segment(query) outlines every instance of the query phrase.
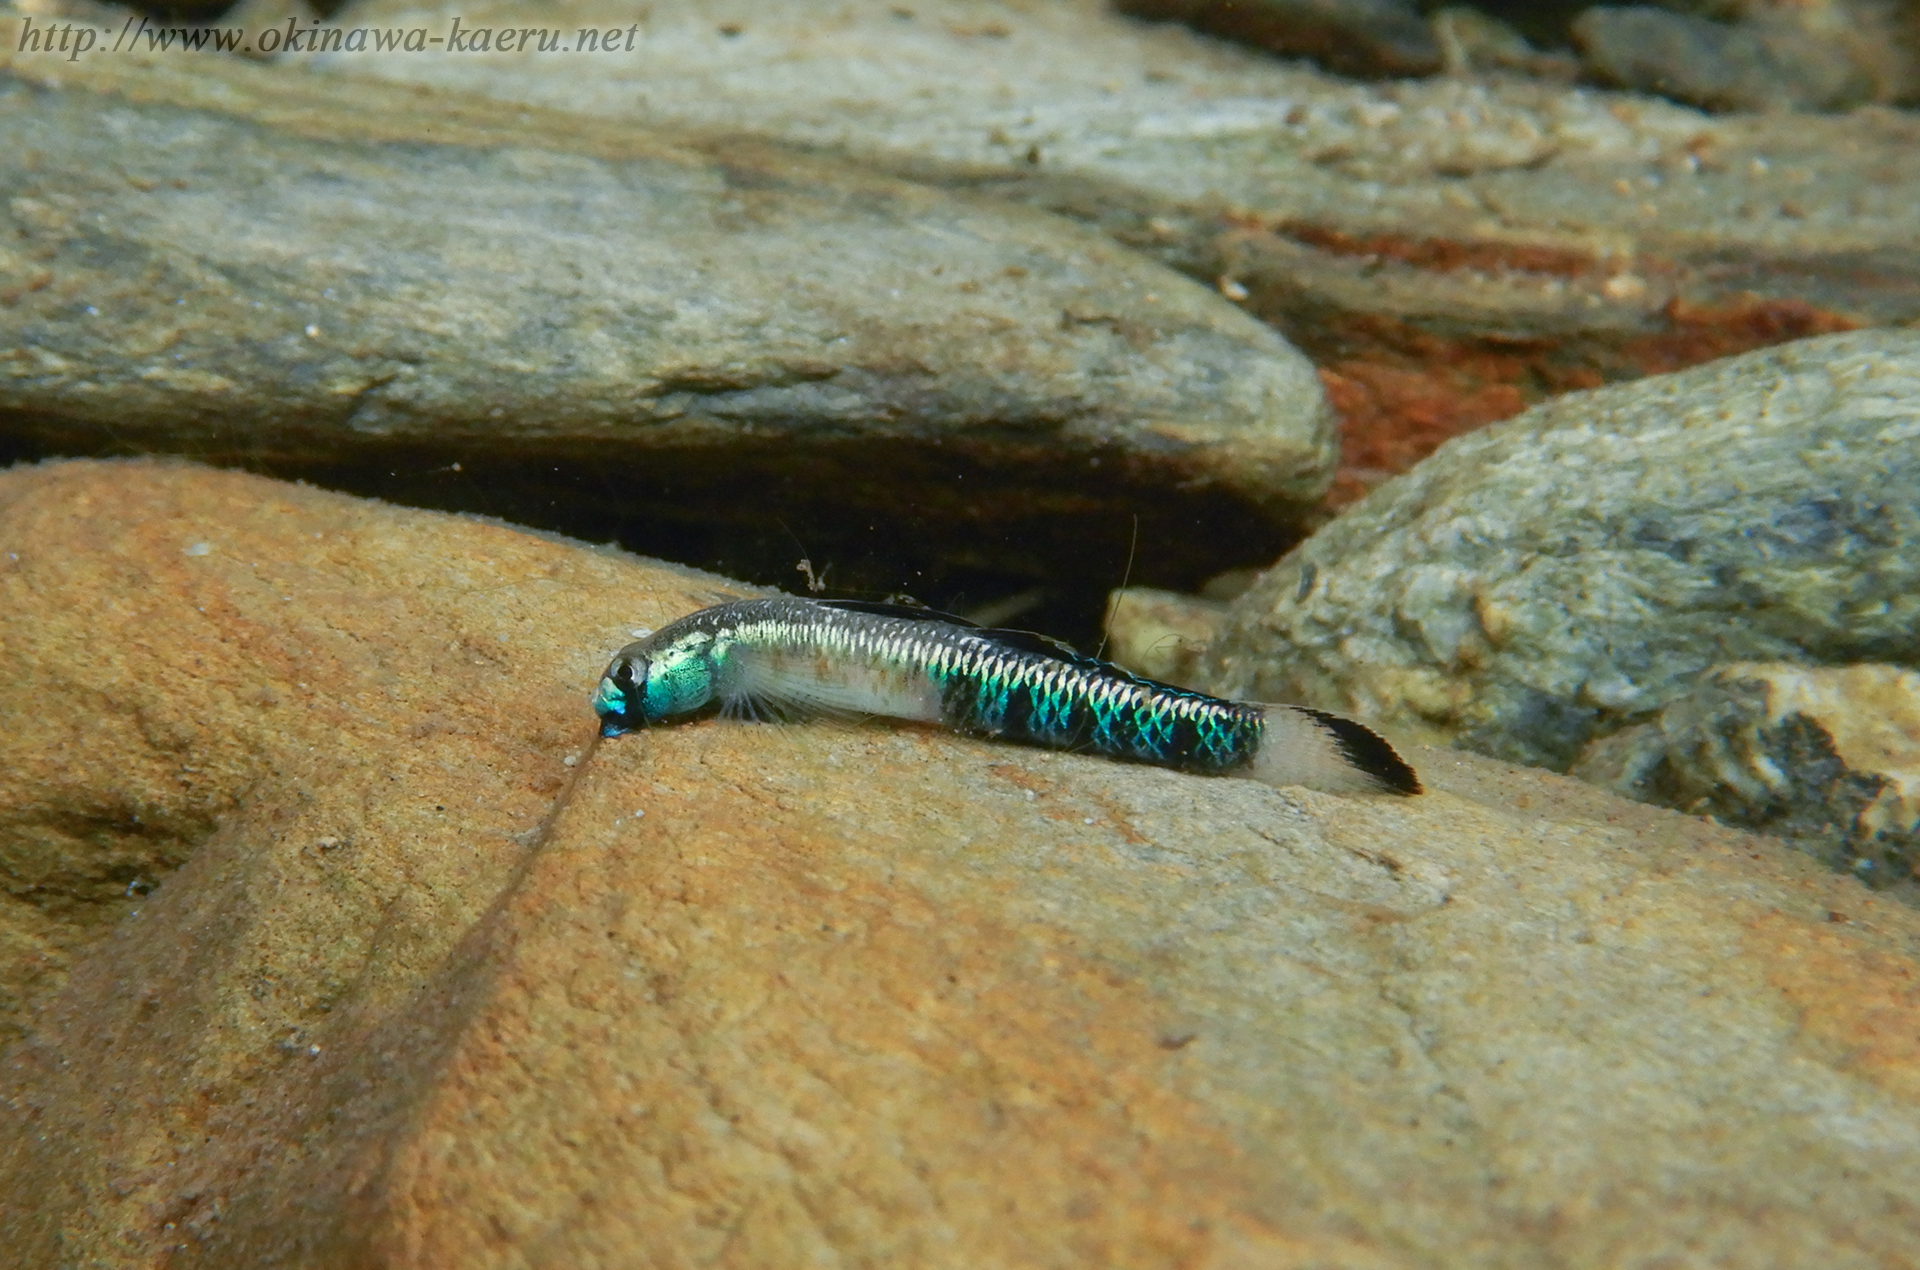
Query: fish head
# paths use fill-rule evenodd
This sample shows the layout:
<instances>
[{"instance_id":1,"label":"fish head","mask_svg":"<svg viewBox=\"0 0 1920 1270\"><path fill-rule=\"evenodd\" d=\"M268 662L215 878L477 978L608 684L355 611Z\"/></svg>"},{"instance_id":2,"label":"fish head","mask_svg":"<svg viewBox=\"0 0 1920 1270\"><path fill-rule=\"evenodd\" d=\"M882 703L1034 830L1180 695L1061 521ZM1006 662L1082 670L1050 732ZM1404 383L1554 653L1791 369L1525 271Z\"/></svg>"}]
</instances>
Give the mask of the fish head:
<instances>
[{"instance_id":1,"label":"fish head","mask_svg":"<svg viewBox=\"0 0 1920 1270\"><path fill-rule=\"evenodd\" d=\"M600 732L603 737L618 736L639 727L698 712L714 700L714 664L709 652L711 636L697 632L660 646L644 640L621 649L602 675L591 702L601 721Z\"/></svg>"}]
</instances>

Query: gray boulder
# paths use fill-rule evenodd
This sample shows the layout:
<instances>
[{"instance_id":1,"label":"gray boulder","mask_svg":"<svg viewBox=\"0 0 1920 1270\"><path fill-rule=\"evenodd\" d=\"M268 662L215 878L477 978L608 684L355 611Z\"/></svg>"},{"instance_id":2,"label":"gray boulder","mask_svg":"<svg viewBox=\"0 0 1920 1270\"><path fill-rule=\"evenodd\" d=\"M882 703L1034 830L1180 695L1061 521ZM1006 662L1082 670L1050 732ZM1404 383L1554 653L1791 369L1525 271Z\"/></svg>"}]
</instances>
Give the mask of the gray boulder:
<instances>
[{"instance_id":1,"label":"gray boulder","mask_svg":"<svg viewBox=\"0 0 1920 1270\"><path fill-rule=\"evenodd\" d=\"M1711 666L1746 660L1803 664L1920 663L1920 333L1876 331L1810 340L1600 391L1570 395L1446 446L1406 475L1388 483L1285 557L1234 605L1207 658L1207 681L1229 695L1298 702L1359 713L1422 735L1518 762L1565 770L1591 740L1650 718Z\"/></svg>"},{"instance_id":2,"label":"gray boulder","mask_svg":"<svg viewBox=\"0 0 1920 1270\"><path fill-rule=\"evenodd\" d=\"M247 463L417 502L448 503L633 541L771 530L783 514L819 548L836 533L869 542L879 521L912 528L922 563L943 551L1006 570L1084 537L1087 514L1144 512L1150 541L1202 517L1276 530L1325 490L1335 455L1330 412L1313 368L1274 331L1196 283L1075 224L1029 209L938 191L755 143L706 141L438 92L365 83L221 57L93 57L70 65L23 55L0 63L7 141L0 155L0 456L135 450ZM469 493L450 500L442 473L458 464Z\"/></svg>"},{"instance_id":3,"label":"gray boulder","mask_svg":"<svg viewBox=\"0 0 1920 1270\"><path fill-rule=\"evenodd\" d=\"M988 190L1081 218L1208 281L1273 322L1324 365L1348 360L1434 372L1426 398L1470 398L1489 382L1526 396L1680 368L1761 345L1920 315L1920 149L1912 116L1879 108L1847 116L1714 117L1656 99L1504 76L1359 83L1164 24L1127 19L1104 0L944 0L937 8L882 0L653 0L632 44L590 54L341 51L298 60L335 71L469 91L593 116L776 139L945 186ZM530 25L521 0L356 0L334 19L342 27L494 30ZM539 24L569 42L582 27L628 29L636 13L624 0L575 0ZM1400 5L1325 5L1351 13Z\"/></svg>"}]
</instances>

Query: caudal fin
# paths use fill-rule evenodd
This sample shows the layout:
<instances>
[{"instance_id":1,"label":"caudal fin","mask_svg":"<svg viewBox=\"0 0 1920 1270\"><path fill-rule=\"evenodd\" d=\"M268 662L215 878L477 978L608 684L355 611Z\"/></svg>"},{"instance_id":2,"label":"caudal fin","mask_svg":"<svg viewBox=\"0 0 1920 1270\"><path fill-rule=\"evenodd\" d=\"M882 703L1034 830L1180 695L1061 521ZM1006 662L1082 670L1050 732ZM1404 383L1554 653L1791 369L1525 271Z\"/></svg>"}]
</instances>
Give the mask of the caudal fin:
<instances>
[{"instance_id":1,"label":"caudal fin","mask_svg":"<svg viewBox=\"0 0 1920 1270\"><path fill-rule=\"evenodd\" d=\"M1416 773L1379 734L1353 720L1312 708L1282 705L1265 706L1263 736L1247 776L1275 786L1300 785L1336 793L1367 792L1412 795L1423 790Z\"/></svg>"}]
</instances>

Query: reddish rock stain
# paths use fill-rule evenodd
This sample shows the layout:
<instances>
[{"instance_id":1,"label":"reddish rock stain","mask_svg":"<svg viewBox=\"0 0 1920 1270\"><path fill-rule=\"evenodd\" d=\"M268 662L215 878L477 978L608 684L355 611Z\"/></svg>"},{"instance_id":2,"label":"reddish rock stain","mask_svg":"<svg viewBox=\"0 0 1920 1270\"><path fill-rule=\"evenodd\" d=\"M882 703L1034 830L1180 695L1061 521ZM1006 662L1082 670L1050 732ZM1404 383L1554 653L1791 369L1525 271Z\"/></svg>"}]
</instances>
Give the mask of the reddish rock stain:
<instances>
[{"instance_id":1,"label":"reddish rock stain","mask_svg":"<svg viewBox=\"0 0 1920 1270\"><path fill-rule=\"evenodd\" d=\"M1676 297L1650 312L1643 332L1573 331L1562 335L1440 334L1411 319L1360 312L1317 314L1310 320L1278 313L1267 314L1315 361L1339 421L1343 458L1323 508L1330 512L1344 507L1457 436L1501 420L1559 394L1686 368L1783 342L1860 328L1864 322L1796 298L1741 293L1709 302ZM1650 257L1600 257L1565 248L1357 234L1299 222L1285 222L1264 231L1332 255L1403 265L1434 273L1532 274L1602 286L1619 277L1674 280L1687 272L1683 263Z\"/></svg>"}]
</instances>

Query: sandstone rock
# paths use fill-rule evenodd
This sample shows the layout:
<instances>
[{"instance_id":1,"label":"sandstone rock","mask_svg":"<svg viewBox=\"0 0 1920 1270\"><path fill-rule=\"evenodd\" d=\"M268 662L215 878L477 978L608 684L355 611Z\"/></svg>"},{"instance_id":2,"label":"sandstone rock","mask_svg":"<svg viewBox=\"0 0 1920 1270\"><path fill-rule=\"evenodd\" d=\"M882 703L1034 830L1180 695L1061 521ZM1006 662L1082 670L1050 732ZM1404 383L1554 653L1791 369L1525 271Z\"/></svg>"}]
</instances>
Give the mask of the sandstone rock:
<instances>
[{"instance_id":1,"label":"sandstone rock","mask_svg":"<svg viewBox=\"0 0 1920 1270\"><path fill-rule=\"evenodd\" d=\"M80 463L0 475L5 802L11 826L50 825L76 857L120 851L110 803L177 825L185 861L123 915L1 1060L0 1243L20 1265L393 1266L621 1265L1608 1266L1703 1256L1725 1265L1893 1265L1920 1259L1904 1181L1920 1169L1920 917L1776 844L1460 753L1416 753L1433 793L1411 800L1344 799L1038 753L895 726L694 724L586 748L585 691L626 630L714 599L711 580L479 524L194 468Z\"/></svg>"},{"instance_id":2,"label":"sandstone rock","mask_svg":"<svg viewBox=\"0 0 1920 1270\"><path fill-rule=\"evenodd\" d=\"M594 641L615 647L662 597L705 593L716 580L663 566L651 573L506 529L182 466L86 463L15 469L0 478L0 649L8 685L0 743L0 816L8 937L17 952L0 971L8 1039L17 1033L22 998L63 978L69 953L148 901L142 898L237 815L300 821L282 837L287 884L332 893L343 911L285 939L341 940L302 998L321 1009L377 932L348 926L389 905L395 969L409 959L410 916L444 903L461 912L522 852L510 836L536 824L590 727L585 715L558 707L581 677L592 678L601 649L566 645L591 627ZM370 793L391 782L407 799L373 805L340 800L341 780ZM583 593L620 578L632 597L594 615ZM557 613L579 623L562 636L546 628ZM355 881L327 891L342 861ZM350 974L379 982L386 970L365 965ZM256 800L273 789L272 811Z\"/></svg>"},{"instance_id":3,"label":"sandstone rock","mask_svg":"<svg viewBox=\"0 0 1920 1270\"><path fill-rule=\"evenodd\" d=\"M1088 515L1141 513L1177 575L1193 521L1269 539L1324 490L1335 454L1327 403L1309 364L1268 328L1189 280L1060 219L791 156L745 140L685 146L637 128L201 55L96 56L73 63L15 50L18 23L0 23L0 83L10 140L0 164L0 410L11 454L136 448L230 461L628 538L768 534L791 561L779 519L801 527L812 550L885 538L887 587L955 558L1031 574L1051 551L1072 560ZM1187 571L1221 568L1216 542Z\"/></svg>"},{"instance_id":4,"label":"sandstone rock","mask_svg":"<svg viewBox=\"0 0 1920 1270\"><path fill-rule=\"evenodd\" d=\"M1647 719L1710 667L1733 660L1920 663L1920 334L1865 332L1801 342L1646 381L1565 397L1446 447L1408 474L1388 483L1280 561L1233 608L1207 660L1214 691L1355 712L1500 757L1563 770L1592 739Z\"/></svg>"},{"instance_id":5,"label":"sandstone rock","mask_svg":"<svg viewBox=\"0 0 1920 1270\"><path fill-rule=\"evenodd\" d=\"M1279 327L1322 365L1363 432L1421 432L1430 445L1558 391L1666 371L1786 339L1920 317L1920 122L1886 109L1835 117L1714 117L1656 100L1509 78L1361 84L1107 11L1105 0L944 0L938 7L865 0L823 7L808 0L655 0L633 46L602 54L330 54L305 60L342 72L460 88L608 119L647 120L779 139L944 185L987 190L1077 216L1218 286ZM425 6L412 0L360 0L338 22L445 31L456 13L468 30L530 22L517 0ZM542 6L539 24L571 42L580 28L633 23L631 8L607 0Z\"/></svg>"},{"instance_id":6,"label":"sandstone rock","mask_svg":"<svg viewBox=\"0 0 1920 1270\"><path fill-rule=\"evenodd\" d=\"M1715 818L1796 841L1835 868L1852 870L1873 886L1902 886L1909 893L1920 854L1920 674L1892 666L1856 666L1832 669L1778 664L1742 664L1721 668L1667 703L1653 721L1625 729L1586 748L1571 774L1633 798Z\"/></svg>"}]
</instances>

